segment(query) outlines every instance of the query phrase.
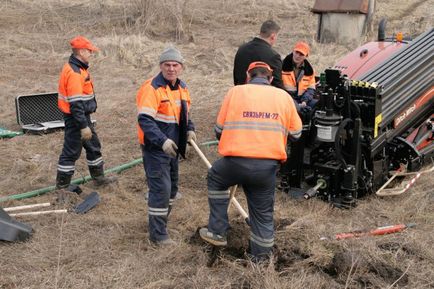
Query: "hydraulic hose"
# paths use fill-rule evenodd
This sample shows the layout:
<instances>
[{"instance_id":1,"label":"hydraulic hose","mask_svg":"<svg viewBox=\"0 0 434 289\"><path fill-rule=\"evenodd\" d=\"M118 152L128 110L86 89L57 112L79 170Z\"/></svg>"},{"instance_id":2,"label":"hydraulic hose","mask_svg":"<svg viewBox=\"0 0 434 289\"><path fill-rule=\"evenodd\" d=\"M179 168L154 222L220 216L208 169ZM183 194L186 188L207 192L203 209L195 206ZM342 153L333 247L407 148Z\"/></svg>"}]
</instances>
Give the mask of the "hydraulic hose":
<instances>
[{"instance_id":1,"label":"hydraulic hose","mask_svg":"<svg viewBox=\"0 0 434 289\"><path fill-rule=\"evenodd\" d=\"M361 110L359 106L355 101L351 100L350 104L351 112L354 112L355 114L356 115L352 118L356 119L354 118L359 118L361 114Z\"/></svg>"},{"instance_id":2,"label":"hydraulic hose","mask_svg":"<svg viewBox=\"0 0 434 289\"><path fill-rule=\"evenodd\" d=\"M335 143L334 141L336 155L337 159L342 163L344 167L347 167L347 164L343 156L341 148L339 141L340 141L340 134L344 129L347 124L353 122L352 119L348 118L346 119L344 119L339 126L335 136Z\"/></svg>"},{"instance_id":3,"label":"hydraulic hose","mask_svg":"<svg viewBox=\"0 0 434 289\"><path fill-rule=\"evenodd\" d=\"M41 195L55 190L55 185L47 187L28 192L24 193L7 196L0 198L0 202L4 202L10 200L19 200L33 197ZM132 167L142 163L143 162L142 158L138 158L128 163L120 165L116 167L111 168L104 171L105 174L112 173L116 172L117 173L121 172ZM82 184L92 179L90 175L72 180L70 184Z\"/></svg>"}]
</instances>

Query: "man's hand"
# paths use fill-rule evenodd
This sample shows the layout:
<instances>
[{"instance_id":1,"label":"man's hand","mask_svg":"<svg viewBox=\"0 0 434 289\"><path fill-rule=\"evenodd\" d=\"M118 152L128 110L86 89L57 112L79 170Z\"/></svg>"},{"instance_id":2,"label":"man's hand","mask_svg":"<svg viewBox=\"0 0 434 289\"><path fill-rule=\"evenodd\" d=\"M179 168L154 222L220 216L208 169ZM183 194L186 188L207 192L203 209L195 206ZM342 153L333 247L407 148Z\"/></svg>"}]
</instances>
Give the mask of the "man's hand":
<instances>
[{"instance_id":1,"label":"man's hand","mask_svg":"<svg viewBox=\"0 0 434 289\"><path fill-rule=\"evenodd\" d=\"M92 132L90 128L88 127L81 129L81 138L83 141L87 141L91 139L92 137Z\"/></svg>"},{"instance_id":2,"label":"man's hand","mask_svg":"<svg viewBox=\"0 0 434 289\"><path fill-rule=\"evenodd\" d=\"M172 139L167 139L163 144L162 148L165 153L171 157L175 158L177 156L177 152L178 148L174 141L170 140Z\"/></svg>"},{"instance_id":3,"label":"man's hand","mask_svg":"<svg viewBox=\"0 0 434 289\"><path fill-rule=\"evenodd\" d=\"M197 140L197 138L195 132L191 130L192 131L188 131L187 134L187 143L191 143L189 142L192 141L196 142Z\"/></svg>"}]
</instances>

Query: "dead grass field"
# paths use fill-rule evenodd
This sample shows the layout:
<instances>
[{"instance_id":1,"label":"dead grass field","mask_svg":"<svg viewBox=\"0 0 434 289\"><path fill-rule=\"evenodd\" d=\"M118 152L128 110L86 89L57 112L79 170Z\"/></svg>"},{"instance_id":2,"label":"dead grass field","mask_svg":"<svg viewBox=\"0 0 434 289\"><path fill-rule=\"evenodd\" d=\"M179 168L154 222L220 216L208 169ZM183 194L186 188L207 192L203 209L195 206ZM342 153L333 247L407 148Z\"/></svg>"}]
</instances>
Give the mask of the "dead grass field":
<instances>
[{"instance_id":1,"label":"dead grass field","mask_svg":"<svg viewBox=\"0 0 434 289\"><path fill-rule=\"evenodd\" d=\"M276 206L276 257L269 266L259 266L239 261L247 245L248 229L233 209L230 216L232 228L228 247L213 268L206 267L208 255L203 244L195 236L196 229L207 224L208 211L206 187L206 169L197 155L191 150L189 158L180 164L180 188L183 194L170 216L169 232L178 245L169 249L154 248L147 241L147 212L144 194L146 187L143 168L138 166L119 174L119 184L100 190L102 203L86 215L68 214L20 218L34 227L35 233L29 241L22 243L0 243L0 288L337 288L434 288L434 175L426 175L403 196L386 199L371 196L360 201L354 210L336 210L320 200L296 201L277 191ZM223 95L232 84L232 63L237 47L257 33L260 23L269 18L277 20L283 28L275 49L285 56L296 41L303 39L312 44L311 61L320 72L360 44L319 44L314 42L317 20L309 11L315 1L277 0L249 1L147 0L114 1L66 0L1 0L0 5L0 105L0 126L18 130L13 99L19 95L56 91L59 72L69 55L68 40L78 34L86 35L102 50L90 64L98 100L97 130L103 145L103 154L108 168L129 162L141 156L136 137L136 118L135 95L141 83L158 72L157 60L162 48L174 42L187 60L183 77L192 92L193 114L200 142L212 139L214 121ZM0 141L0 196L22 193L54 184L58 157L63 144L63 131L42 135L28 135ZM381 17L388 17L388 32L404 31L404 35L416 36L433 26L433 0L378 1L374 27ZM350 230L410 222L418 225L402 233L343 241L321 241L320 237ZM54 193L49 193L36 198L2 203L3 207L55 200ZM76 177L88 174L83 156L77 163ZM214 147L204 150L211 161L218 158ZM361 42L374 40L377 32L372 30ZM92 191L91 185L83 185L86 194ZM238 199L244 203L243 193L238 193Z\"/></svg>"}]
</instances>

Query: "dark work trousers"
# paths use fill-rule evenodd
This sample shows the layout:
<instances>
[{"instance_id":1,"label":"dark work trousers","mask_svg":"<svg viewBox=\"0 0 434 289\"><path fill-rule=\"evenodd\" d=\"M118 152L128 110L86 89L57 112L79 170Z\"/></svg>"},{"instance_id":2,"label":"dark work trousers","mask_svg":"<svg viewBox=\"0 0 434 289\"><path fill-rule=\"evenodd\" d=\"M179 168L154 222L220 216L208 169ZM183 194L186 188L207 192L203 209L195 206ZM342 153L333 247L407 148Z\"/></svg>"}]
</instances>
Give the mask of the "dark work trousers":
<instances>
[{"instance_id":1,"label":"dark work trousers","mask_svg":"<svg viewBox=\"0 0 434 289\"><path fill-rule=\"evenodd\" d=\"M250 242L251 253L257 261L268 257L274 244L273 211L274 213L275 185L276 171L278 167L278 161L274 160L260 159L253 159L237 157L225 157L216 161L208 172L208 197L210 209L210 213L208 227L209 231L217 234L224 235L229 228L228 216L227 212L229 203L229 187L238 184L242 185L247 198L249 215L251 225Z\"/></svg>"},{"instance_id":2,"label":"dark work trousers","mask_svg":"<svg viewBox=\"0 0 434 289\"><path fill-rule=\"evenodd\" d=\"M92 138L88 141L82 141L79 123L71 116L66 116L64 119L65 123L63 148L60 156L57 169L59 173L72 176L75 170L75 162L79 159L83 147L85 147L87 163L90 170L94 168L103 168L103 161L101 151L101 145L91 120L90 115L86 115L88 125L91 129L92 133Z\"/></svg>"},{"instance_id":3,"label":"dark work trousers","mask_svg":"<svg viewBox=\"0 0 434 289\"><path fill-rule=\"evenodd\" d=\"M149 145L141 146L142 150L143 162L149 191L148 202L149 237L151 241L156 242L164 240L169 238L167 230L167 223L170 210L178 190L178 158L171 158L160 149Z\"/></svg>"}]
</instances>

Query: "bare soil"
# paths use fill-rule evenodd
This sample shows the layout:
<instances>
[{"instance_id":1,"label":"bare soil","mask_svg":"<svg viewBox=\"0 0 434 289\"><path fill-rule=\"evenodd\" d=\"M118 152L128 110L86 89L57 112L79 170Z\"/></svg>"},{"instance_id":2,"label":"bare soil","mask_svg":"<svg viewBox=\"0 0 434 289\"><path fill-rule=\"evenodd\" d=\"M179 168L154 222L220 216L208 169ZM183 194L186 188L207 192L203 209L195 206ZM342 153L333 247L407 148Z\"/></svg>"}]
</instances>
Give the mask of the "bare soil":
<instances>
[{"instance_id":1,"label":"bare soil","mask_svg":"<svg viewBox=\"0 0 434 289\"><path fill-rule=\"evenodd\" d=\"M180 189L183 195L177 202L169 220L169 232L178 245L168 249L156 248L147 241L147 208L143 193L147 191L142 165L136 166L119 174L119 183L99 190L103 202L85 216L72 213L18 218L32 225L35 231L30 240L20 243L0 242L0 288L360 288L434 288L434 175L425 175L404 195L391 198L366 197L352 210L339 210L320 200L297 201L278 191L275 210L276 238L275 257L270 264L259 266L244 260L249 229L233 208L230 213L231 227L228 247L219 252L213 267L207 267L210 251L197 237L196 228L207 225L208 211L206 184L206 167L194 151L190 151L188 159L180 163ZM50 0L2 0L0 4L0 87L0 127L17 130L14 101L15 96L56 91L60 70L70 54L68 41L78 33L90 38L101 50L92 61L91 68L98 100L98 111L94 115L107 169L142 157L136 137L136 118L135 95L141 83L158 72L158 55L171 42L180 49L187 60L183 77L192 92L194 118L200 143L213 139L213 125L222 98L232 83L233 58L238 46L257 34L260 24L268 18L273 18L283 26L275 49L283 56L289 53L294 43L299 40L309 41L312 48L310 59L319 72L331 66L347 53L366 41L376 40L376 27L357 43L341 44L321 44L314 42L318 17L309 12L315 1L237 0L233 1L163 0L157 1L135 0L128 1ZM22 136L0 141L0 196L7 196L54 185L57 162L63 144L63 131L46 134ZM407 36L415 37L433 26L433 0L377 1L374 28L382 16L388 19L388 35L401 31ZM416 227L397 234L340 241L319 239L342 232L399 223L417 223ZM54 201L55 193L49 193L38 197L1 203L2 207ZM76 177L88 175L84 156L77 163ZM217 149L204 147L204 152L211 161L218 158ZM85 195L95 190L90 183L82 186ZM243 194L240 188L236 198L246 207Z\"/></svg>"}]
</instances>

